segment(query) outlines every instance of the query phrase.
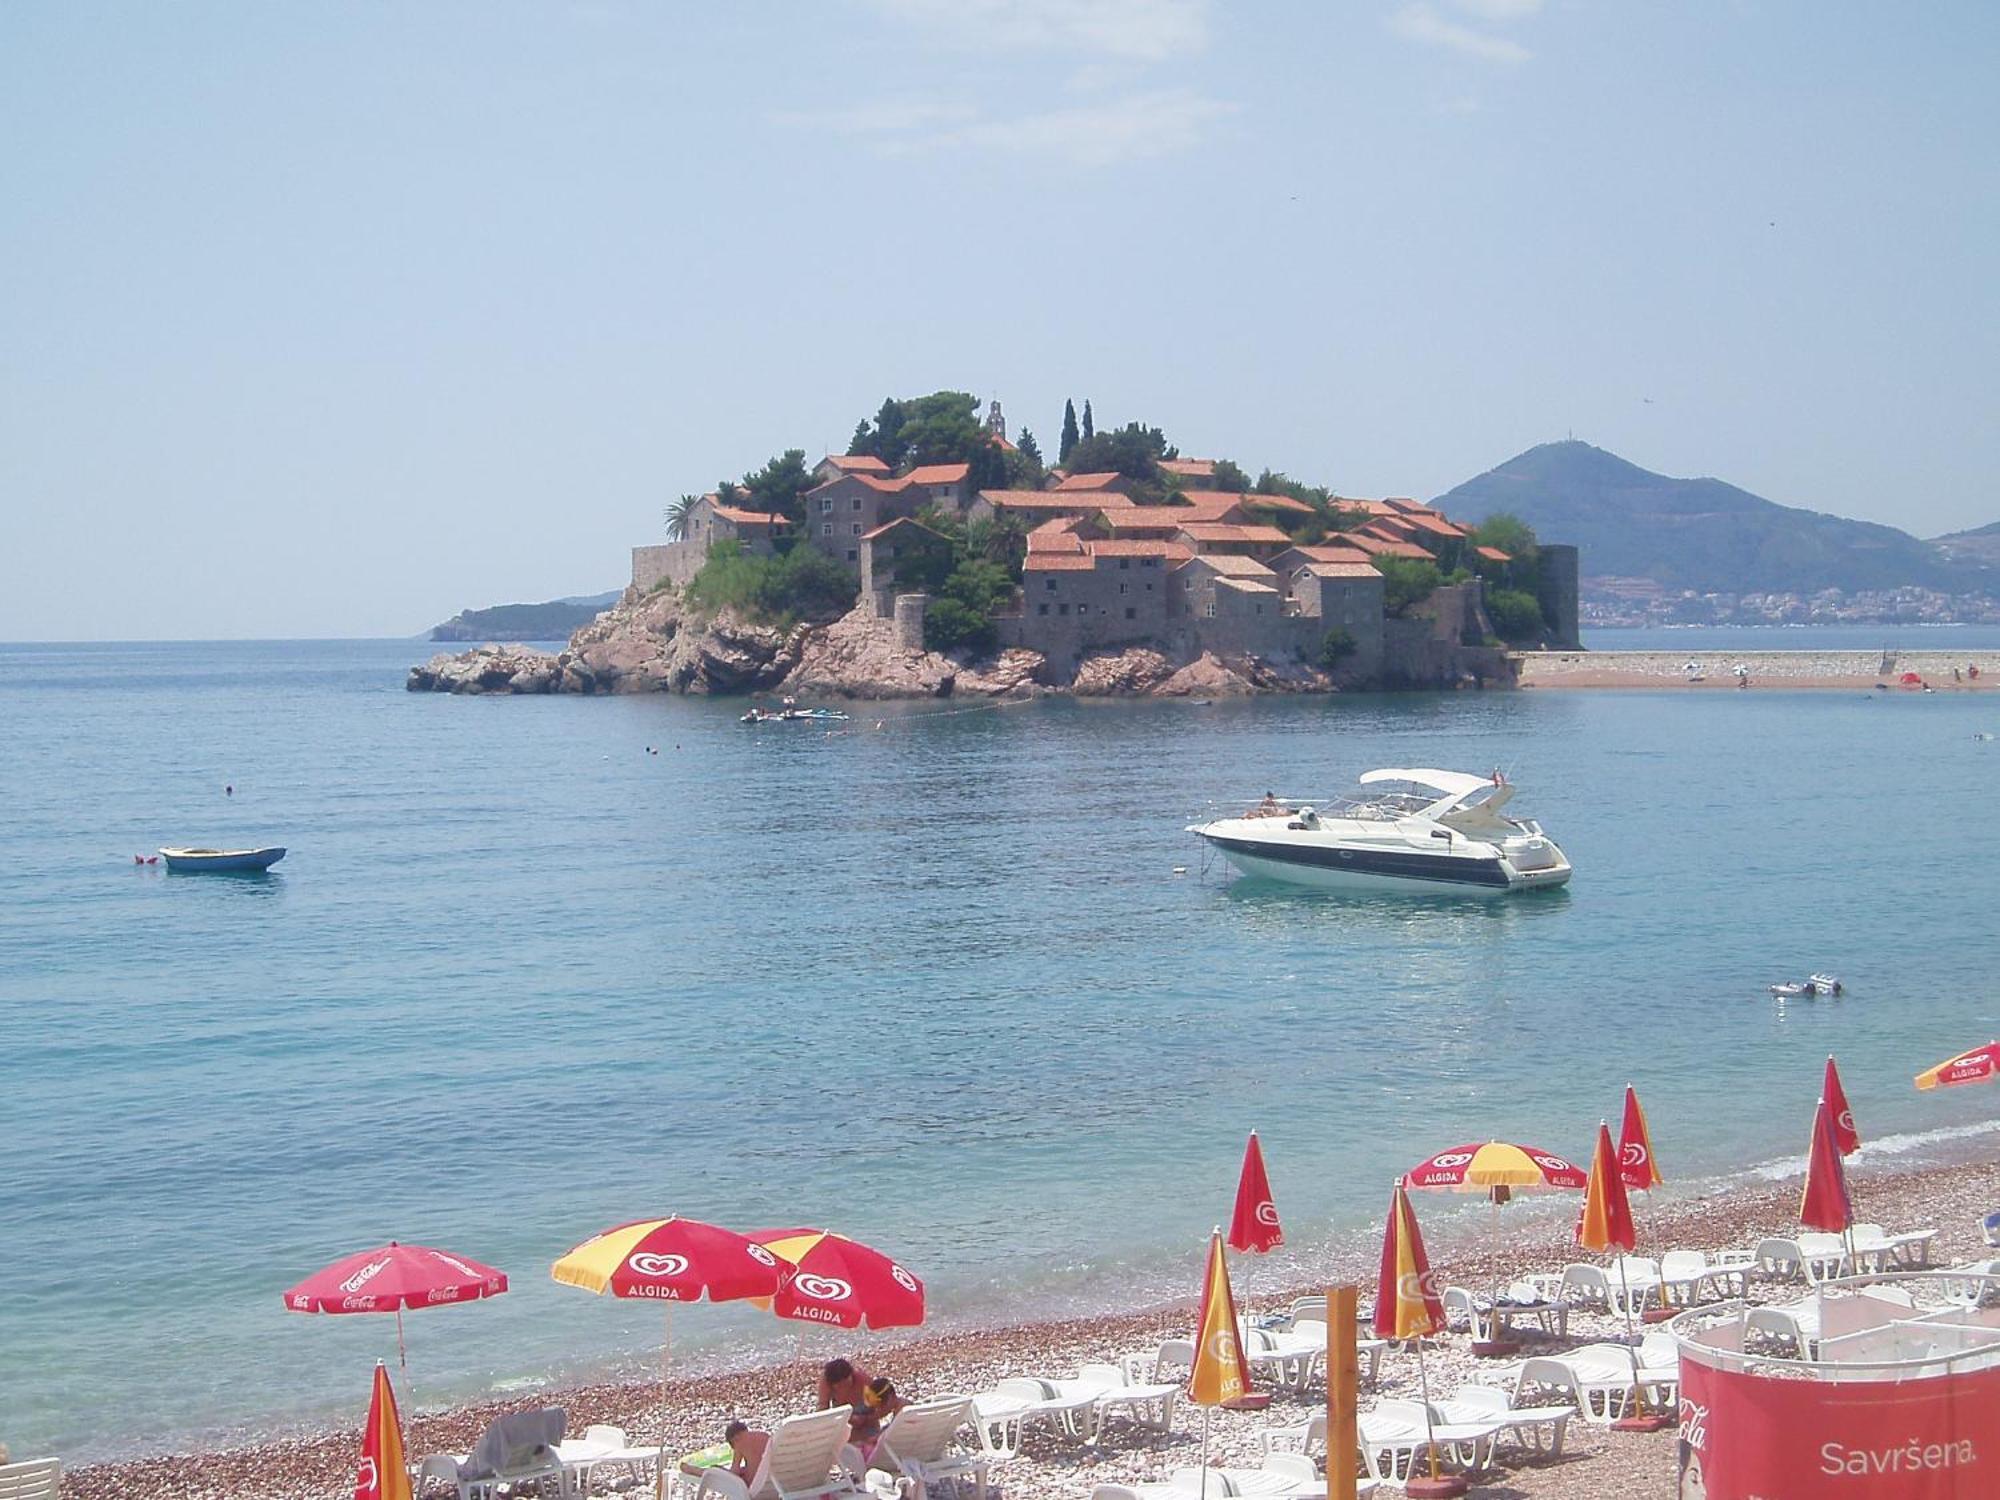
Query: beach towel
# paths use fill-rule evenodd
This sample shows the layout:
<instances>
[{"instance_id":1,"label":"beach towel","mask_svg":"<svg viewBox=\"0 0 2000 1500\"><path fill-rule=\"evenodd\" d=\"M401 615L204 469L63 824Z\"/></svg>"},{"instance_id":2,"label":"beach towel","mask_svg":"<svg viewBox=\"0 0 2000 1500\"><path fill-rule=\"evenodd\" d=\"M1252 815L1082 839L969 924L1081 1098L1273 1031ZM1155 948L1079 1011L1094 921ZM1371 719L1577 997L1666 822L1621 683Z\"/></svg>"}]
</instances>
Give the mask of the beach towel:
<instances>
[{"instance_id":1,"label":"beach towel","mask_svg":"<svg viewBox=\"0 0 2000 1500\"><path fill-rule=\"evenodd\" d=\"M515 1474L551 1459L566 1430L566 1409L545 1408L537 1410L506 1414L495 1420L481 1437L460 1471L460 1479L479 1479Z\"/></svg>"}]
</instances>

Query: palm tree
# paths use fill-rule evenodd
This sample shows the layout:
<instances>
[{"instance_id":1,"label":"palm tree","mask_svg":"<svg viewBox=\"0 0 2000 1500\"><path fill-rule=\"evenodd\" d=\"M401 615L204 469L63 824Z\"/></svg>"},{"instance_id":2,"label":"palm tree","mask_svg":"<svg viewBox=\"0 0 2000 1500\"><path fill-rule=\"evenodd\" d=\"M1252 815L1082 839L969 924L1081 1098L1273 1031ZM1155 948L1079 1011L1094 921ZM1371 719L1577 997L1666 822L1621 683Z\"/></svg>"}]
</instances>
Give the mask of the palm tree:
<instances>
[{"instance_id":1,"label":"palm tree","mask_svg":"<svg viewBox=\"0 0 2000 1500\"><path fill-rule=\"evenodd\" d=\"M671 541L682 541L686 537L694 506L698 503L700 497L690 494L683 494L666 508L665 515L666 527Z\"/></svg>"}]
</instances>

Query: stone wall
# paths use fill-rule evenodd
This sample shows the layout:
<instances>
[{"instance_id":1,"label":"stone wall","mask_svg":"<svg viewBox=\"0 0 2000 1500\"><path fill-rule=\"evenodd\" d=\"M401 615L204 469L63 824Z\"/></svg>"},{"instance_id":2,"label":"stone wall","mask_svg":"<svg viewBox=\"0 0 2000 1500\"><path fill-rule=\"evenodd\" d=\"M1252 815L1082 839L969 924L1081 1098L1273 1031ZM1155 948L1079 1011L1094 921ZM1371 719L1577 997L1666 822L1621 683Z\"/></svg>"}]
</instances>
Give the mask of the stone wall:
<instances>
[{"instance_id":1,"label":"stone wall","mask_svg":"<svg viewBox=\"0 0 2000 1500\"><path fill-rule=\"evenodd\" d=\"M1539 601L1550 632L1549 648L1581 650L1579 616L1580 606L1580 555L1577 547L1565 544L1544 544L1539 547Z\"/></svg>"},{"instance_id":2,"label":"stone wall","mask_svg":"<svg viewBox=\"0 0 2000 1500\"><path fill-rule=\"evenodd\" d=\"M924 648L924 636L928 599L928 595L920 593L898 594L894 601L894 645L903 650L921 652Z\"/></svg>"},{"instance_id":3,"label":"stone wall","mask_svg":"<svg viewBox=\"0 0 2000 1500\"><path fill-rule=\"evenodd\" d=\"M632 547L631 589L634 597L642 597L664 582L683 588L706 561L707 544L684 541L666 544Z\"/></svg>"}]
</instances>

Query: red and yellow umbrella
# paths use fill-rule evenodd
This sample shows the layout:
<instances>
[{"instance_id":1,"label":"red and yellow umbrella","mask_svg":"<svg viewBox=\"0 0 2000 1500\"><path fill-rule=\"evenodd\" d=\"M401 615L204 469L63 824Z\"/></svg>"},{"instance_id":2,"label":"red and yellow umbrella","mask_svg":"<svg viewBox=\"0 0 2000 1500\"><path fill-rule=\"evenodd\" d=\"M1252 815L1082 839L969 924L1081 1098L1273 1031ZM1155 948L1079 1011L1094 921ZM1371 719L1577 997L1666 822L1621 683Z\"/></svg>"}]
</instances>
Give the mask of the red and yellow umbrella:
<instances>
[{"instance_id":1,"label":"red and yellow umbrella","mask_svg":"<svg viewBox=\"0 0 2000 1500\"><path fill-rule=\"evenodd\" d=\"M1823 1085L1823 1095L1832 1113L1832 1127L1836 1141L1843 1157L1859 1150L1861 1144L1857 1129L1834 1058L1829 1056L1826 1063Z\"/></svg>"},{"instance_id":2,"label":"red and yellow umbrella","mask_svg":"<svg viewBox=\"0 0 2000 1500\"><path fill-rule=\"evenodd\" d=\"M1406 1173L1404 1180L1409 1188L1492 1192L1498 1201L1511 1191L1545 1189L1583 1189L1587 1176L1568 1160L1539 1148L1496 1141L1460 1146L1436 1154Z\"/></svg>"},{"instance_id":3,"label":"red and yellow umbrella","mask_svg":"<svg viewBox=\"0 0 2000 1500\"><path fill-rule=\"evenodd\" d=\"M616 1297L657 1300L668 1313L675 1302L738 1300L773 1296L779 1289L782 1262L769 1249L727 1229L687 1218L670 1216L631 1222L609 1229L579 1244L552 1265L551 1274L557 1282ZM666 1390L670 1340L670 1322L662 1338L662 1423L668 1421ZM662 1460L656 1466L656 1496L664 1494L665 1469L663 1437Z\"/></svg>"},{"instance_id":4,"label":"red and yellow umbrella","mask_svg":"<svg viewBox=\"0 0 2000 1500\"><path fill-rule=\"evenodd\" d=\"M1915 1079L1916 1089L1923 1090L1987 1081L2000 1074L2000 1041L1994 1041L1951 1058L1917 1075Z\"/></svg>"},{"instance_id":5,"label":"red and yellow umbrella","mask_svg":"<svg viewBox=\"0 0 2000 1500\"><path fill-rule=\"evenodd\" d=\"M1187 1394L1190 1401L1205 1407L1237 1405L1252 1393L1248 1368L1241 1349L1233 1294L1229 1282L1220 1231L1211 1234L1197 1325L1197 1341Z\"/></svg>"},{"instance_id":6,"label":"red and yellow umbrella","mask_svg":"<svg viewBox=\"0 0 2000 1500\"><path fill-rule=\"evenodd\" d=\"M768 1305L776 1316L849 1328L867 1326L870 1330L920 1325L926 1313L923 1282L889 1256L840 1234L813 1228L751 1230L746 1237L776 1255L784 1264L778 1289Z\"/></svg>"},{"instance_id":7,"label":"red and yellow umbrella","mask_svg":"<svg viewBox=\"0 0 2000 1500\"><path fill-rule=\"evenodd\" d=\"M1655 1159L1646 1118L1634 1089L1628 1082L1625 1091L1619 1146L1620 1172L1626 1187L1645 1190L1659 1185L1664 1181Z\"/></svg>"},{"instance_id":8,"label":"red and yellow umbrella","mask_svg":"<svg viewBox=\"0 0 2000 1500\"><path fill-rule=\"evenodd\" d=\"M412 1500L412 1489L397 1405L385 1365L377 1363L354 1489L355 1500Z\"/></svg>"},{"instance_id":9,"label":"red and yellow umbrella","mask_svg":"<svg viewBox=\"0 0 2000 1500\"><path fill-rule=\"evenodd\" d=\"M1446 1324L1439 1287L1423 1246L1420 1230L1402 1181L1394 1188L1381 1255L1373 1319L1374 1332L1378 1338L1400 1341L1444 1333Z\"/></svg>"},{"instance_id":10,"label":"red and yellow umbrella","mask_svg":"<svg viewBox=\"0 0 2000 1500\"><path fill-rule=\"evenodd\" d=\"M1575 1243L1595 1253L1603 1253L1614 1248L1628 1252L1636 1250L1636 1232L1617 1151L1612 1144L1608 1124L1601 1122L1583 1208L1574 1233Z\"/></svg>"}]
</instances>

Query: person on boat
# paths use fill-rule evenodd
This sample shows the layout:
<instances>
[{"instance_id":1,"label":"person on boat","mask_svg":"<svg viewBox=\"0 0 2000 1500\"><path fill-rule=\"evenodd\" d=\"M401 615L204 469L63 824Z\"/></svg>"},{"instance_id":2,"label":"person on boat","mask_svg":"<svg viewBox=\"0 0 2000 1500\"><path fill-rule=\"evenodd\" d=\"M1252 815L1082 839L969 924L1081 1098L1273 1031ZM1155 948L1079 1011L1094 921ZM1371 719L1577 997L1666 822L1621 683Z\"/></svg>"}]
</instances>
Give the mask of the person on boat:
<instances>
[{"instance_id":1,"label":"person on boat","mask_svg":"<svg viewBox=\"0 0 2000 1500\"><path fill-rule=\"evenodd\" d=\"M1287 810L1276 797L1274 791L1268 791L1254 811L1253 816L1264 817L1284 816Z\"/></svg>"}]
</instances>

